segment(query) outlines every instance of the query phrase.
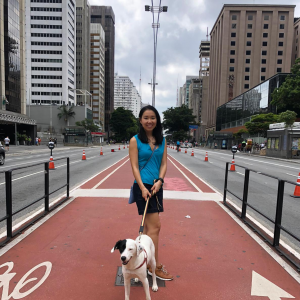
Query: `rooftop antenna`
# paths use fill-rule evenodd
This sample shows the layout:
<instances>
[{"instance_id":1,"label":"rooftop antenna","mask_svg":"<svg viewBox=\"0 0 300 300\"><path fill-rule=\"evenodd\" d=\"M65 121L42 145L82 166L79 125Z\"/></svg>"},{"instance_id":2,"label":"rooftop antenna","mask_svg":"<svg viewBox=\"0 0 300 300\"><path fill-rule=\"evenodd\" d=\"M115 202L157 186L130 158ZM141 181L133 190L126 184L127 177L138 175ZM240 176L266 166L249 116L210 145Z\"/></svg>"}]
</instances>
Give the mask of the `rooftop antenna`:
<instances>
[{"instance_id":1,"label":"rooftop antenna","mask_svg":"<svg viewBox=\"0 0 300 300\"><path fill-rule=\"evenodd\" d=\"M208 32L208 26L207 29L207 33L206 38L207 36L207 42L208 40L209 35Z\"/></svg>"}]
</instances>

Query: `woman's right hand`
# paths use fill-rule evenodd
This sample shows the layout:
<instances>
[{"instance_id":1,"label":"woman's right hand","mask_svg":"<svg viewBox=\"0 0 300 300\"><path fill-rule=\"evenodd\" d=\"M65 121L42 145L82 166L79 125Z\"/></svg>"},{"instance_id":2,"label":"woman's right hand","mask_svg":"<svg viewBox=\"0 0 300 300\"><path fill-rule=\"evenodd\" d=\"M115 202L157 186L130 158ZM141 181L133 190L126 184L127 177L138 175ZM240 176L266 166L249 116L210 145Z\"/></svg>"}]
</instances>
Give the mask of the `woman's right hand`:
<instances>
[{"instance_id":1,"label":"woman's right hand","mask_svg":"<svg viewBox=\"0 0 300 300\"><path fill-rule=\"evenodd\" d=\"M142 190L142 196L145 200L146 201L148 197L151 197L151 194L146 187L143 187Z\"/></svg>"}]
</instances>

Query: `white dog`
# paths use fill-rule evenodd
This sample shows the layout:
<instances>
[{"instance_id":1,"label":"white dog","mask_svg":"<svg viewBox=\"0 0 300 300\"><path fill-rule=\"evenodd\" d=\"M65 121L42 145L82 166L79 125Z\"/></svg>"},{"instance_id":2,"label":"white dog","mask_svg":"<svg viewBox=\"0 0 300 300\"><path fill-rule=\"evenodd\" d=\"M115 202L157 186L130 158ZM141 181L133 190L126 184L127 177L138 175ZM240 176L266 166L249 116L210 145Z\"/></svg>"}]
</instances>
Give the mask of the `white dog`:
<instances>
[{"instance_id":1,"label":"white dog","mask_svg":"<svg viewBox=\"0 0 300 300\"><path fill-rule=\"evenodd\" d=\"M153 271L156 267L155 252L155 247L151 238L146 235L142 235L141 237L137 237L135 241L131 239L119 240L111 251L113 253L116 248L120 251L122 264L122 271L124 279L125 295L125 300L129 300L130 290L130 282L131 278L138 278L142 282L146 296L146 300L151 300L149 289L149 283L147 277L147 264L151 264L150 265ZM155 293L158 289L155 272L153 272L153 284L152 289Z\"/></svg>"}]
</instances>

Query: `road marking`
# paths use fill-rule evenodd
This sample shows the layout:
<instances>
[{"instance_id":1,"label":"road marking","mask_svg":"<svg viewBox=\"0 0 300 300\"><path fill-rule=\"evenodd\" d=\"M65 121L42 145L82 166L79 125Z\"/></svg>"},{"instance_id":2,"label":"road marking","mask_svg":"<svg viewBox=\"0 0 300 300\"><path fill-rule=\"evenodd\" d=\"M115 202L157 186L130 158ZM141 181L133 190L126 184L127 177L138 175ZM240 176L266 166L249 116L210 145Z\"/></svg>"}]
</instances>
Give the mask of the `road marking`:
<instances>
[{"instance_id":1,"label":"road marking","mask_svg":"<svg viewBox=\"0 0 300 300\"><path fill-rule=\"evenodd\" d=\"M298 175L286 173L286 174L294 177L298 177Z\"/></svg>"},{"instance_id":2,"label":"road marking","mask_svg":"<svg viewBox=\"0 0 300 300\"><path fill-rule=\"evenodd\" d=\"M239 172L235 172L243 176L245 176L245 174Z\"/></svg>"}]
</instances>

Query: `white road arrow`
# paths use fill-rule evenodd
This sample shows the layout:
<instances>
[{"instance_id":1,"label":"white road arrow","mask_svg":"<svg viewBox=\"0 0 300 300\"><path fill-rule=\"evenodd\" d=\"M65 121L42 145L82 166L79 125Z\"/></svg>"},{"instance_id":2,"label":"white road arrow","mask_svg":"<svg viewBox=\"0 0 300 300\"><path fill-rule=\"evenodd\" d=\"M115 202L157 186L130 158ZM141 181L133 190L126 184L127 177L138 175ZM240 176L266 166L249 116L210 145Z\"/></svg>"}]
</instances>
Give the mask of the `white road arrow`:
<instances>
[{"instance_id":1,"label":"white road arrow","mask_svg":"<svg viewBox=\"0 0 300 300\"><path fill-rule=\"evenodd\" d=\"M281 298L296 298L291 295L259 274L254 271L252 271L252 281L251 296L263 296L267 297L271 300L281 300Z\"/></svg>"}]
</instances>

